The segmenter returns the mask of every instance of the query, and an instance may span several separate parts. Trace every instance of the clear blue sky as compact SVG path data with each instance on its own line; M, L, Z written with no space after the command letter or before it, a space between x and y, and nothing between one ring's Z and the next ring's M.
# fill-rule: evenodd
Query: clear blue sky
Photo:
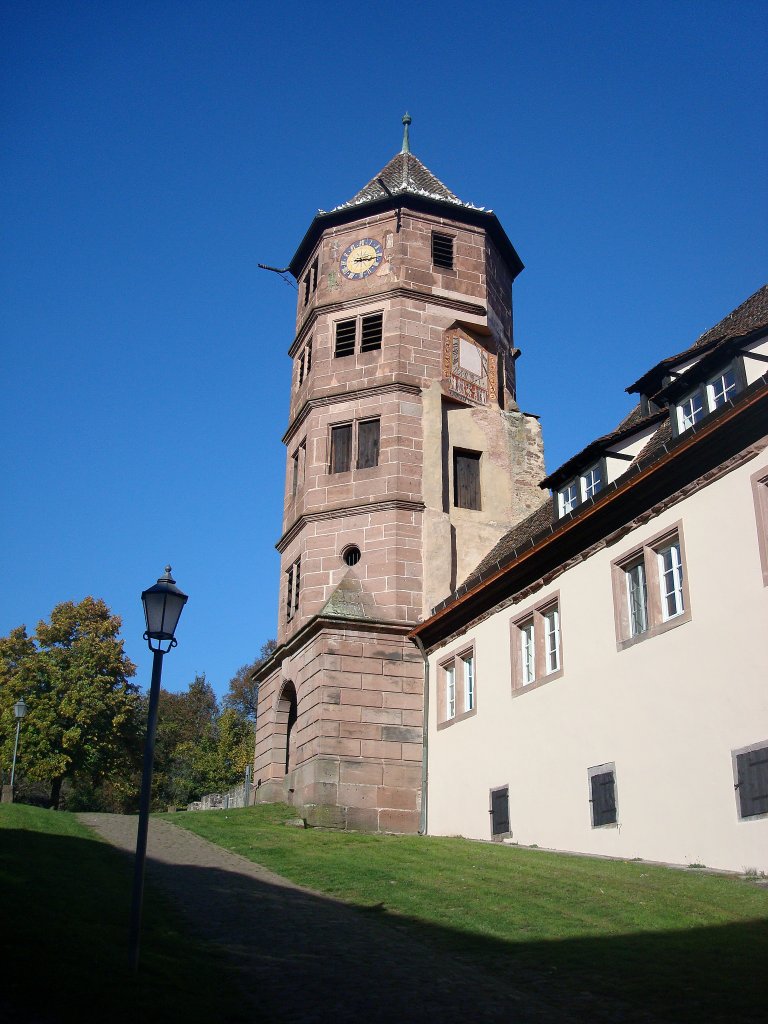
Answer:
M204 670L217 690L275 634L281 503L295 292L256 263L287 264L318 207L328 209L351 196L400 149L402 113L410 110L412 151L461 198L495 210L526 265L514 292L521 406L542 416L548 470L615 425L631 406L623 389L659 358L683 348L765 282L768 232L766 54L768 7L764 2L429 3L108 2L5 0L2 6L2 323L3 358L0 636L22 622L31 629L59 601L99 595L123 618L126 646L146 687L150 669L139 596L169 562L190 600L178 630L179 647L165 660L164 685L178 690Z

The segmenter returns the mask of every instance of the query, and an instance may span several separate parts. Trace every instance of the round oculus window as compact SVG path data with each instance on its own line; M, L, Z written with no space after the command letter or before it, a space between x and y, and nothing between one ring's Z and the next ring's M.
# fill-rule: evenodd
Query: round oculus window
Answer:
M361 558L361 553L359 548L355 545L348 547L343 551L342 558L346 565L353 566L359 562Z

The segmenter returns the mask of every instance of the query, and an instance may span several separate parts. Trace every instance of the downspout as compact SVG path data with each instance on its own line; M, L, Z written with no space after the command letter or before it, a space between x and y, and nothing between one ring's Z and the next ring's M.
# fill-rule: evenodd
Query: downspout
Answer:
M411 637L421 653L424 663L424 683L423 706L424 711L421 784L421 801L419 835L427 835L428 773L428 739L429 717L429 665L427 653L419 636L415 635Z

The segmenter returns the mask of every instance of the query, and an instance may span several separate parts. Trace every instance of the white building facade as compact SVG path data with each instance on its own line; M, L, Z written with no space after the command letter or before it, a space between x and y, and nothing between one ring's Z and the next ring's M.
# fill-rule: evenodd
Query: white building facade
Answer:
M682 354L661 362L627 390L640 394L638 407L617 430L591 444L543 482L553 499L508 534L457 590L411 633L427 657L426 801L421 822L428 833L500 840L559 850L744 871L768 871L768 335L768 288L763 288Z

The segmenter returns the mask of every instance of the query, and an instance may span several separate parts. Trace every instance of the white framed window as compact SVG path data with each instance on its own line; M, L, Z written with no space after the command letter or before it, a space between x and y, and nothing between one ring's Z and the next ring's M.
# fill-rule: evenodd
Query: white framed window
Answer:
M714 410L727 402L737 391L737 379L735 369L732 365L721 373L707 382L707 395L709 407Z
M532 616L529 620L519 625L521 652L521 677L522 685L528 685L536 680L534 629L534 621Z
M681 433L690 428L704 416L704 405L702 396L700 391L696 390L678 403L677 408L677 415L678 431Z
M659 549L657 553L663 619L667 620L684 613L683 578L683 572L679 542L676 541Z
M632 644L691 620L682 523L677 524L663 533L651 538L611 563L617 645L620 650Z
M456 666L453 662L445 667L446 703L446 715L447 719L451 719L455 718L456 712Z
M746 383L742 361L738 358L679 399L675 404L674 424L679 435L692 427L707 415L723 405L736 396Z
M630 636L635 637L645 632L648 627L648 614L647 591L645 565L642 559L625 569L629 618L629 630Z
M474 651L471 651L461 657L463 671L464 685L464 707L466 711L474 710L474 691L475 687L474 668Z
M475 645L471 642L438 662L437 706L438 728L443 728L476 713L477 703Z
M602 489L603 485L603 467L601 461L588 468L581 476L580 479L583 501L592 497Z
M558 518L561 518L574 510L580 504L594 497L605 485L606 477L605 460L601 459L586 468L576 477L569 481L557 491L557 500Z
M579 489L576 480L570 482L558 492L558 505L560 517L564 516L573 511L579 503Z
M512 679L513 692L533 688L562 675L562 652L559 595L549 596L533 607L525 610L511 621Z
M545 670L548 675L558 670L560 666L560 642L559 611L558 606L556 604L542 613L544 629L544 638Z

